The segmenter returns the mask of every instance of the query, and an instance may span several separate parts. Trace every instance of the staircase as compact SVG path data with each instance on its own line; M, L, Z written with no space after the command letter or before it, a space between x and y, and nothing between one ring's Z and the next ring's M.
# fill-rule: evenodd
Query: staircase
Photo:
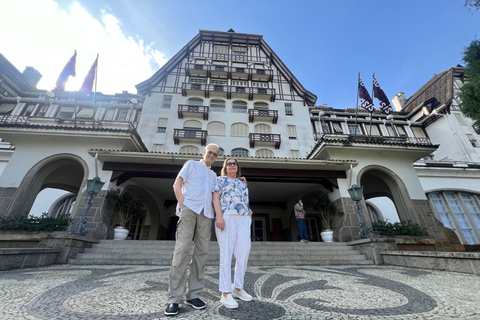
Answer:
M320 242L301 243L297 242L252 242L248 265L253 266L297 266L313 265L317 266L336 265L372 265L373 261L367 260L365 256L344 243L340 242L334 242L330 243ZM84 253L79 253L75 259L70 259L67 263L77 265L143 265L170 266L174 248L175 241L136 241L102 240L97 244L93 244L92 248L86 248ZM219 249L216 241L212 241L207 262L208 266L219 266Z

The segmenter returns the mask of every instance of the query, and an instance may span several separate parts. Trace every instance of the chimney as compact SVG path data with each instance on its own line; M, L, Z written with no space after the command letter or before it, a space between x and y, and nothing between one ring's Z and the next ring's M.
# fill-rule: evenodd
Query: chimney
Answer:
M39 71L32 67L26 67L23 72L23 75L25 80L28 84L34 88L35 88L42 77L42 76Z
M394 108L396 111L400 111L405 105L407 101L407 100L406 96L404 92L400 92L394 97L393 97L392 101Z

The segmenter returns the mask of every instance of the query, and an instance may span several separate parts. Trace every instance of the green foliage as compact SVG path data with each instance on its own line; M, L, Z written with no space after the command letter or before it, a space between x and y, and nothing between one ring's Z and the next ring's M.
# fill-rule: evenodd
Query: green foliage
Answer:
M480 125L480 40L474 40L464 51L463 61L466 63L465 71L468 81L462 86L460 95L462 102L462 112L475 121L476 125Z
M113 202L118 208L121 222L120 223L122 227L125 227L130 220L134 217L141 218L146 215L147 211L144 207L144 200L135 196L129 192L121 193L120 189L114 190L109 190L105 198L106 199Z
M56 231L65 231L68 227L72 221L72 220L68 214L59 215L58 217L54 218L49 217L45 212L39 217L30 216L26 217L15 217L11 218L7 217L0 217L0 230L19 231L28 231L32 232L41 231L45 231L49 232Z
M332 229L333 220L336 215L340 213L331 201L326 193L317 192L313 192L302 198L305 207L311 207L315 212L319 213L322 224L322 230Z
M410 236L423 236L427 235L425 229L417 223L413 223L409 220L405 220L400 222L391 223L387 221L377 221L372 223L372 227L373 231L377 231L380 235L391 236L401 235Z

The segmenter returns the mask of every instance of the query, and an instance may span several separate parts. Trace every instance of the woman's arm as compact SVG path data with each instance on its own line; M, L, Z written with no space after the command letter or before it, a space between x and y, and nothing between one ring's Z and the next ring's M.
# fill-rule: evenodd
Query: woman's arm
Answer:
M212 196L212 200L216 217L216 221L215 225L222 231L224 230L225 224L221 208L220 199L220 193L218 192L213 192Z

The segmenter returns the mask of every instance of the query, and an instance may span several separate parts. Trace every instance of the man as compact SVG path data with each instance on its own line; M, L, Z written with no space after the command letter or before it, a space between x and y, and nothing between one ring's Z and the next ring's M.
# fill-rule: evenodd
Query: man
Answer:
M180 217L177 224L176 241L169 277L168 305L164 313L169 316L178 314L178 306L186 292L185 304L189 305L198 310L206 308L206 304L199 298L199 294L203 289L206 262L208 255L211 235L212 221L214 214L212 203L212 188L217 176L215 172L211 170L211 166L218 156L219 148L216 144L208 144L204 150L202 159L198 161L190 160L186 162L180 171L173 186L175 195L178 202L176 214ZM187 267L192 246L193 244L193 255L190 262L190 272L187 290Z

